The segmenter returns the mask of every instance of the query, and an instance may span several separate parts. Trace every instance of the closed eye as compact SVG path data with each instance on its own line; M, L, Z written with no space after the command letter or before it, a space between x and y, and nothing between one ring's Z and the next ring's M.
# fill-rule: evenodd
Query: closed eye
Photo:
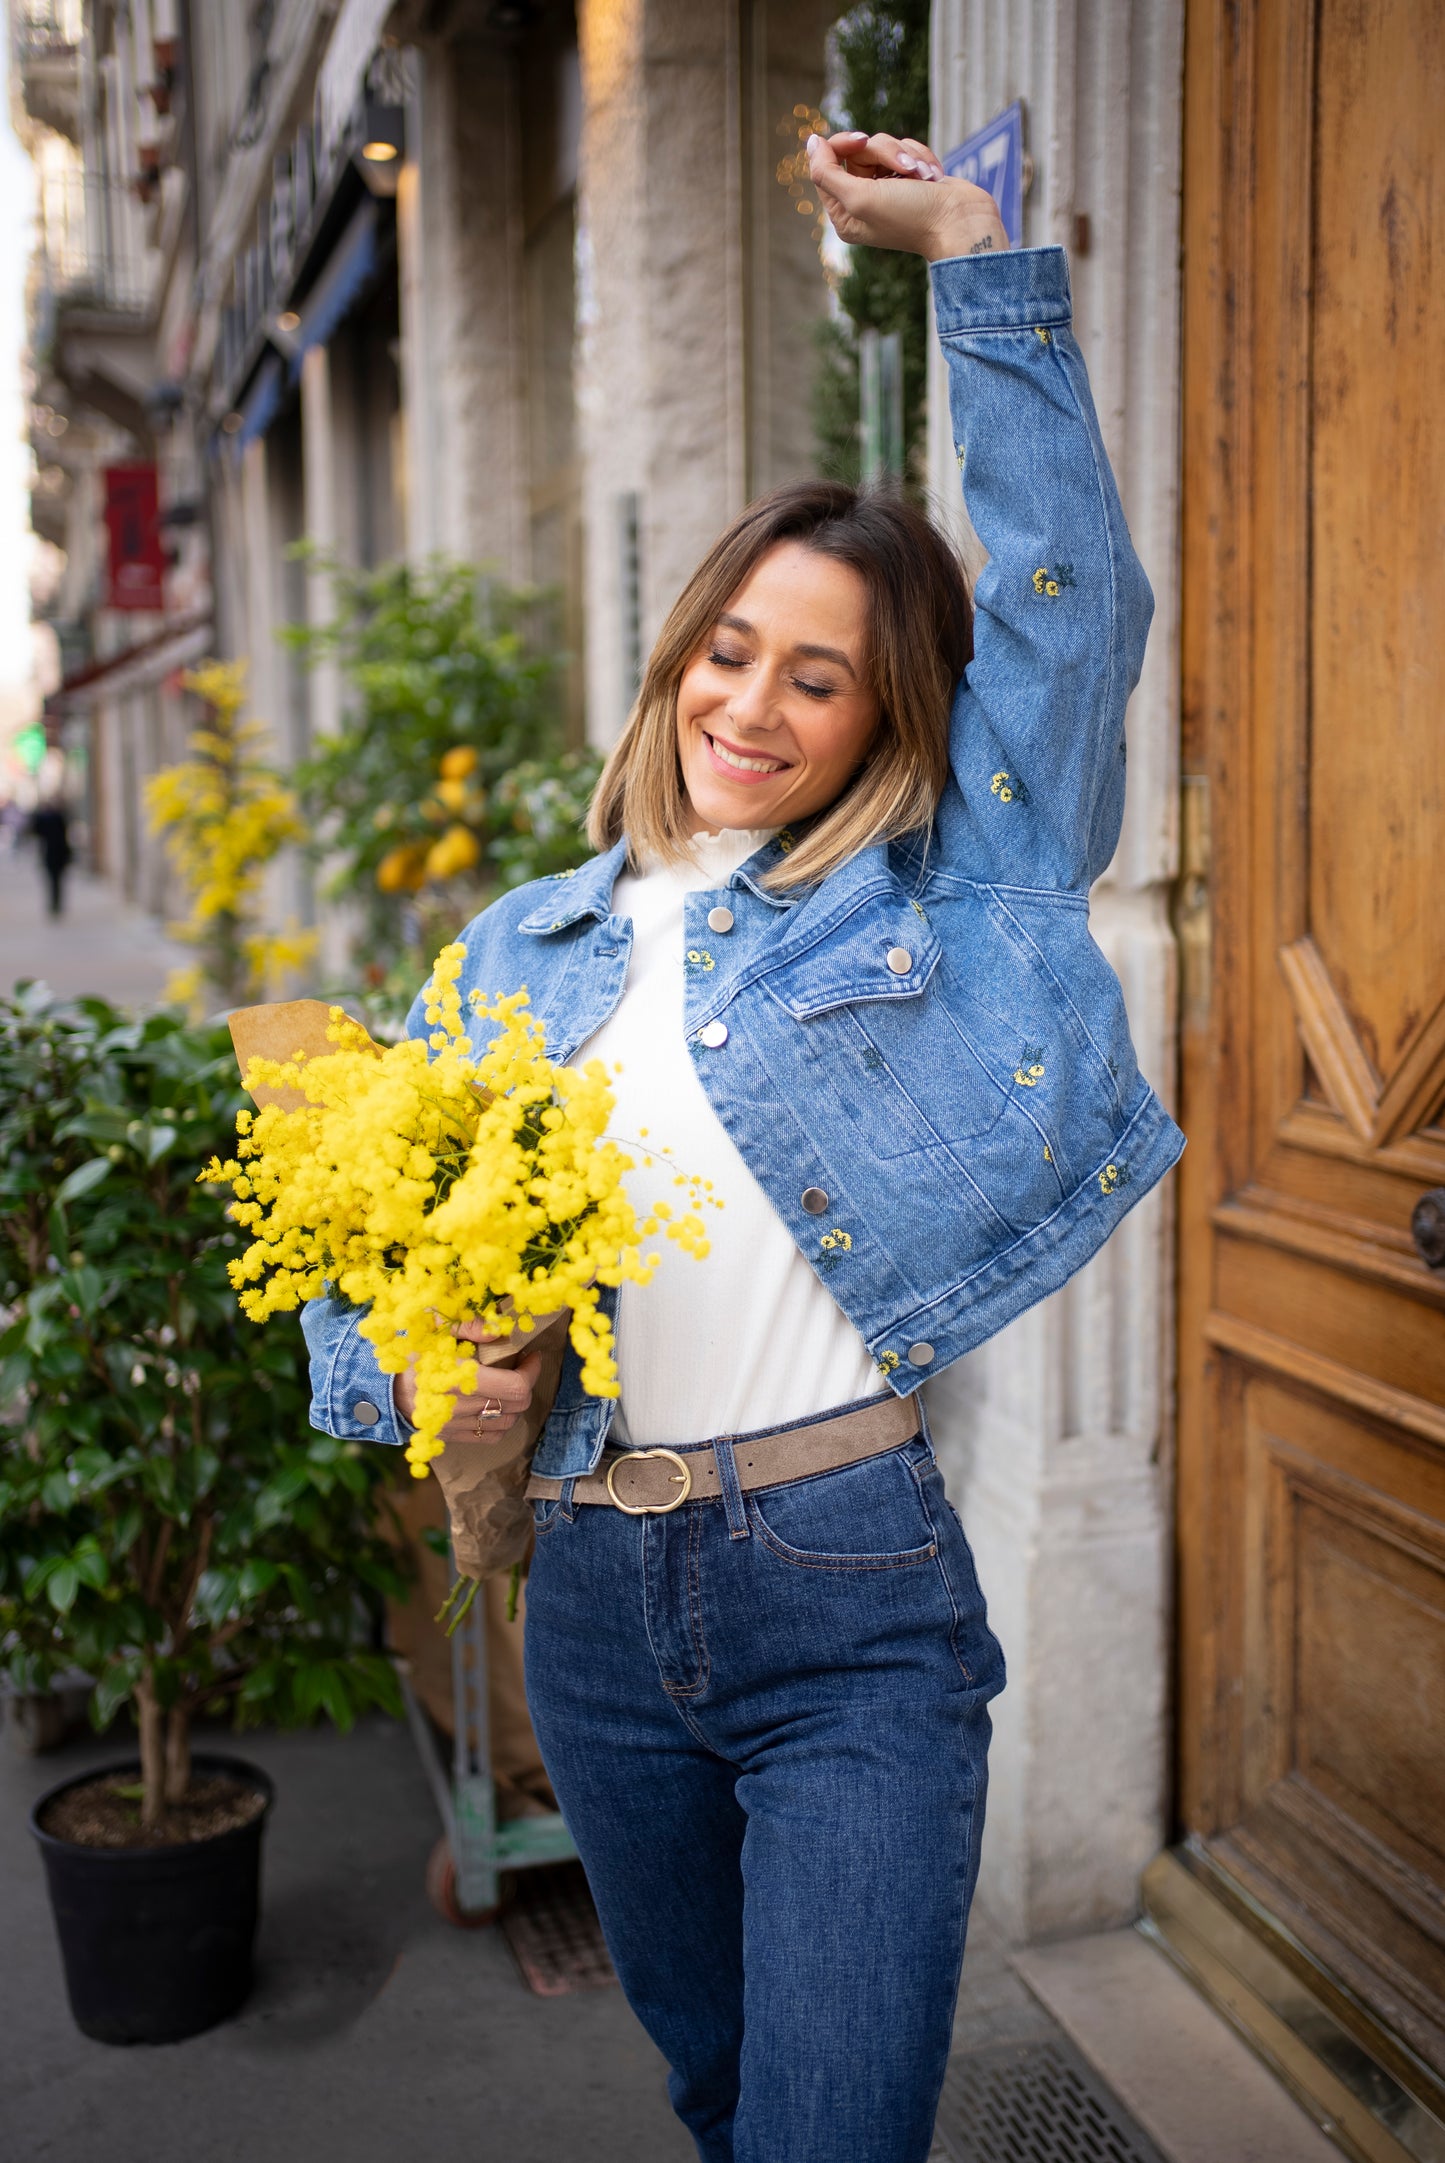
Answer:
M812 699L826 699L832 697L835 693L835 686L812 684L800 679L795 679L796 688Z
M728 654L714 650L709 653L709 661L715 665L729 668L740 669L747 665L746 657Z

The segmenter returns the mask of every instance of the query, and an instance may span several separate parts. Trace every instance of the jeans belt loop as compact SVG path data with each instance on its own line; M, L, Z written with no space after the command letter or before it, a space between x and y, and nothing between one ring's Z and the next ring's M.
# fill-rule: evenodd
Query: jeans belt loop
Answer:
M563 1479L559 1503L560 1513L564 1521L570 1524L575 1521L575 1513L576 1507L574 1498L576 1483L576 1476Z
M735 1540L751 1537L735 1459L732 1436L721 1436L715 1439L714 1453L730 1537Z

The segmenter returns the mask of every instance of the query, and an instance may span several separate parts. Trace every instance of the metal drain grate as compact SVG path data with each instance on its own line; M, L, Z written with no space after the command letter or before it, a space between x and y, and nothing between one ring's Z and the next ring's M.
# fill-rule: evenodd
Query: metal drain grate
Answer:
M1050 2040L957 2053L951 2059L940 2105L930 2163L1163 2163L1163 2159L1080 2057L1064 2042Z
M536 1867L516 1873L514 1898L503 1909L499 1922L530 1990L545 1998L616 1983L582 1865L575 1861L559 1865Z

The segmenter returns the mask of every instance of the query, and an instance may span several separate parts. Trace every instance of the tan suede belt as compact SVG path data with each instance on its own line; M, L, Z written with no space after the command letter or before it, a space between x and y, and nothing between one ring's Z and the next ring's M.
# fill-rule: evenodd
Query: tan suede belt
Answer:
M900 1447L920 1431L920 1418L915 1397L897 1398L891 1393L846 1414L734 1442L734 1457L740 1489L747 1491L780 1485L862 1461ZM678 1508L684 1501L716 1498L723 1493L716 1453L712 1447L679 1450L660 1448L606 1452L596 1472L576 1479L572 1492L575 1503L614 1505L629 1514L663 1514ZM533 1475L526 1488L527 1499L559 1499L565 1482Z

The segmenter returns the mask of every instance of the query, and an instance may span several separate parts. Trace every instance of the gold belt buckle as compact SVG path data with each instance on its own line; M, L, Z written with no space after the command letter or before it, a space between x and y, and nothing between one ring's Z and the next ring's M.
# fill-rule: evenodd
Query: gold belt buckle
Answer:
M692 1484L692 1469L686 1458L674 1451L664 1448L651 1448L626 1452L613 1460L606 1474L607 1491L614 1504L626 1514L667 1514L678 1508L690 1495ZM627 1504L617 1493L613 1483L615 1474L621 1464L644 1458L664 1458L680 1468L672 1477L681 1484L681 1491L675 1498L659 1504Z

